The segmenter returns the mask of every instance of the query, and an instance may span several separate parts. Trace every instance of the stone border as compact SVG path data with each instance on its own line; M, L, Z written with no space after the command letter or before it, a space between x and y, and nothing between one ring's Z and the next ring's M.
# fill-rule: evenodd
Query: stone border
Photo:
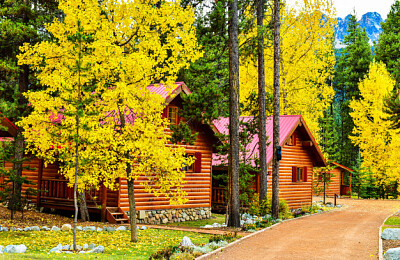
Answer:
M209 219L211 216L211 207L195 207L191 208L182 208L170 209L148 210L140 210L136 212L136 218L138 224L150 224L154 225L180 222L200 220L203 219ZM130 216L129 210L125 213Z
M382 224L379 228L379 256L378 254L379 260L383 260L383 244L381 236L382 234L382 229L385 224L384 224L388 218L392 217L394 215L398 213L396 212L390 215L384 220Z
M342 210L343 209L348 207L346 206L341 206L343 207L333 209L329 211L325 211L309 215L304 215L300 217L289 219L287 219L281 222L272 225L268 227L241 238L231 243L224 247L218 248L215 250L206 254L200 256L200 257L194 259L197 260L201 260L206 259L206 258L216 254L227 248L232 246L246 239L254 236L260 233L273 228L274 227L285 222L290 221L296 220L300 219L317 215L330 213Z

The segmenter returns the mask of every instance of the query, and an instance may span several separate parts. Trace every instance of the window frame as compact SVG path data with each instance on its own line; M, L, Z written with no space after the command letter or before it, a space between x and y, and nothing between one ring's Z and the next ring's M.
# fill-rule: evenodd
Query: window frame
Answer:
M296 136L294 131L289 137L286 143L288 146L296 146Z
M179 107L175 106L167 106L167 117L170 124L174 124L175 125L179 124L179 117L178 115L179 111ZM172 122L170 116L170 109L174 109L176 110L175 115L175 122Z
M296 182L304 182L304 167L296 167ZM301 179L300 177L301 175Z
M185 171L187 173L194 173L195 171L195 162L196 160L195 153L194 153L189 152L185 154L184 157L188 158L189 156L193 157L195 161L190 166L184 165L186 166L182 166L182 171Z
M344 186L350 186L351 180L351 173L347 171L341 171L341 185ZM347 180L347 184L346 185L345 180Z

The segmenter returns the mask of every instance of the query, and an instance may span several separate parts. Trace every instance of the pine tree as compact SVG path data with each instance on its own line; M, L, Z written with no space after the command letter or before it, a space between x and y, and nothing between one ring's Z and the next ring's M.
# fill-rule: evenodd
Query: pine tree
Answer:
M201 12L197 12L197 18L195 23L198 42L202 45L203 56L195 62L191 64L189 68L182 69L178 77L178 81L184 81L190 88L193 94L182 97L184 101L183 103L182 116L190 121L193 120L201 121L210 123L214 120L222 116L228 116L228 103L229 73L228 62L229 64L228 49L227 7L228 1L222 0L220 1L213 1L209 7L210 11L205 13Z
M32 77L29 65L18 65L16 56L20 53L19 48L26 42L35 43L50 37L50 36L44 28L44 24L50 22L56 14L57 6L57 2L53 0L17 0L11 1L0 1L0 73L0 110L3 115L15 123L21 118L29 114L28 103L23 94L29 90L34 90L40 87ZM22 133L23 129L18 127L17 133L12 145L14 155L12 160L13 164L13 174L22 177L25 143ZM10 203L8 207L19 208L21 199L21 184L14 183L15 194L14 203Z
M400 79L400 54L399 50L400 46L400 37L399 33L400 29L400 1L396 0L393 4L385 22L381 22L382 31L379 35L378 42L375 43L375 57L376 61L381 61L386 64L387 69L392 75L395 79L398 86Z
M319 141L320 146L327 157L328 158L333 161L338 161L340 155L339 150L340 143L338 129L335 118L335 113L337 113L337 105L332 103L328 109L324 111L324 116L319 119L319 125L320 131L319 129L320 143Z
M351 111L349 104L352 99L358 100L360 96L358 85L368 71L372 58L372 53L371 48L368 42L368 38L366 32L360 28L355 15L353 14L350 19L348 29L349 34L344 39L345 48L339 52L336 68L336 74L334 80L334 85L336 93L335 101L339 104L340 109L339 120L340 144L340 156L338 159L339 163L351 167L355 166L358 155L358 148L350 141L350 136L354 127L354 123L349 114Z

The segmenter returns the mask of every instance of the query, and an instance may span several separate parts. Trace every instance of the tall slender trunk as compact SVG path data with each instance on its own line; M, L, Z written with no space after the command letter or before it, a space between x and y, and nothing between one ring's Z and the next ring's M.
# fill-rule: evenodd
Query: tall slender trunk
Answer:
M272 214L274 218L279 218L279 161L277 157L277 152L279 148L280 142L280 136L279 138L280 130L280 0L274 0L274 95L273 104L274 108L273 125L273 162L272 185Z
M83 191L79 193L80 210L81 214L81 220L84 221L90 221L90 218L88 210L86 198L86 197L84 189Z
M135 197L134 192L134 181L131 175L132 171L132 166L130 162L129 163L130 157L130 156L129 152L126 152L125 157L128 161L126 171L127 180L128 184L128 195L130 219L131 237L131 242L137 242L137 232L136 213ZM125 113L123 109L121 113L121 110L119 106L118 106L121 125L121 129L124 129L126 124L125 119Z
M228 226L233 227L240 227L239 200L239 57L238 34L238 15L237 0L230 0L228 9L229 15L229 90L230 94L229 101L229 117L230 121L229 130L230 140L229 159L230 199Z
M18 82L18 89L19 93L18 100L18 116L22 117L25 113L27 101L23 94L27 92L29 84L29 65L20 65L20 70ZM15 141L14 161L13 166L15 176L22 176L23 166L23 157L25 145L25 142L22 134L23 130L20 126L17 130L17 133ZM14 181L13 186L13 192L12 205L9 205L9 208L13 210L20 209L22 206L21 200L22 184ZM27 15L26 11L23 12L22 19L25 24L29 22L29 18ZM21 39L20 46L30 39ZM28 0L24 0L24 4L28 6Z
M78 191L77 184L77 178L79 171L79 147L80 143L79 132L79 127L80 121L79 114L79 110L78 105L75 117L76 126L75 147L75 167L74 190L74 205L75 213L74 217L73 236L73 248L76 252L77 248L76 241L77 221L78 214L77 191ZM79 41L78 68L78 84L77 88L78 94L78 104L81 103L81 80L80 82L81 73L80 75L81 69L81 60L82 56L81 39ZM78 26L80 25L80 21L78 21Z
M326 172L323 174L325 175L324 178L324 186L323 190L324 188L324 194L323 203L325 206L326 202L326 180L327 176L326 178Z
M75 161L75 171L74 190L74 203L75 213L74 218L73 237L73 249L77 251L76 240L76 234L77 220L78 212L77 193L77 178L79 170L79 122L79 117L77 113L76 118L76 134Z
M131 173L131 165L128 163L127 167L128 187L129 208L130 214L130 218L131 238L131 242L137 242L137 232L136 213L135 199L134 192L134 180L130 177Z
M265 75L264 52L264 30L263 26L264 12L264 0L257 0L257 17L258 39L258 94L259 116L258 134L259 140L259 148L260 170L260 187L259 200L260 202L266 198L267 192L267 185L268 177L267 173L266 134L266 120L265 97Z

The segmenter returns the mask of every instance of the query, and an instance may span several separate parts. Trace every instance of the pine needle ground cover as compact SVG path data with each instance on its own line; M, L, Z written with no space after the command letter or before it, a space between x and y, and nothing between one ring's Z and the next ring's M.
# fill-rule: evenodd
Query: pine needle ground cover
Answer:
M21 231L5 232L0 232L0 245L5 246L11 244L23 244L27 246L27 251L23 254L8 254L0 255L0 259L63 259L67 258L92 259L96 258L109 259L149 259L150 255L160 250L169 246L177 246L184 236L188 236L195 245L208 243L210 235L201 234L190 232L170 230L150 229L138 231L138 243L130 243L130 231L101 232L89 231L78 231L77 236L77 244L80 245L92 243L105 246L105 252L102 254L67 254L69 255L62 254L48 253L50 249L56 246L60 243L64 245L68 244L72 244L73 235L72 230L67 232L41 231L35 231L25 232Z

